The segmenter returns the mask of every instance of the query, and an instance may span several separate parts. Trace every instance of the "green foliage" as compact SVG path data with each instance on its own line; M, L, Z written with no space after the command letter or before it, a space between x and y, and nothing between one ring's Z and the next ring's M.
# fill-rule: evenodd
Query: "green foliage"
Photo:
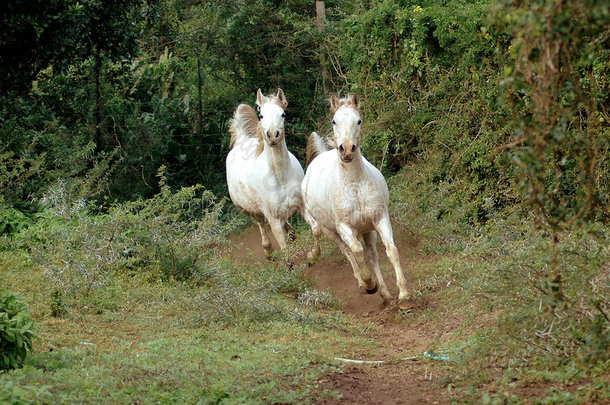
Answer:
M26 229L32 222L30 218L25 215L21 212L13 208L6 206L4 203L0 202L0 235L17 233Z
M492 213L515 203L510 166L503 157L498 158L495 148L507 138L514 124L506 119L508 112L502 101L502 91L498 84L502 77L502 59L496 51L506 40L506 35L494 29L489 17L493 4L489 1L474 1L424 2L389 0L378 2L345 20L338 34L338 50L342 57L342 65L350 79L351 90L363 95L363 153L389 174L415 162L426 164L430 169L424 180L433 184L460 182L460 203L471 207L466 219L469 223L485 222Z
M51 311L51 315L54 317L60 317L64 316L67 312L66 306L64 302L62 293L59 289L55 289L51 294L49 306Z
M116 0L90 0L78 3L64 0L43 1L39 0L8 0L1 15L0 48L0 72L5 79L0 86L0 93L10 90L26 92L30 89L30 82L40 71L52 66L59 70L67 69L71 64L103 52L115 61L127 57L135 50L136 41L132 10L137 3L133 0L128 1Z
M25 400L25 391L17 387L9 380L0 375L0 404L7 405L27 405L35 403L29 400Z
M28 354L32 350L33 328L33 323L24 304L18 301L14 295L7 291L0 291L0 370L7 370L19 367L22 365Z
M25 212L37 209L35 202L41 198L44 191L60 178L72 178L73 192L80 194L81 198L93 196L104 189L105 179L110 173L109 167L112 157L95 153L95 144L72 132L64 125L59 123L52 110L47 107L44 93L40 92L29 97L0 97L0 183L0 198L6 206L7 211L11 207Z
M511 2L509 12L502 15L514 38L512 42L514 62L514 71L507 77L515 120L522 123L517 129L511 156L519 168L520 184L527 202L534 210L539 224L554 232L563 230L582 217L591 218L596 212L604 218L608 211L608 149L610 145L610 127L603 117L610 114L607 104L598 102L600 91L603 92L605 77L598 85L600 68L602 72L608 68L604 42L610 10L606 4L595 2L566 2L559 9L553 1Z
M109 285L115 275L121 273L128 274L147 268L153 278L204 281L213 270L213 265L207 259L214 256L214 247L218 245L218 237L226 232L229 225L220 225L219 219L224 201L217 202L210 191L202 191L200 185L173 192L166 184L164 175L161 171L161 192L149 200L141 200L123 204L114 204L107 208L106 213L94 215L84 200L71 201L65 193L65 183L59 183L46 194L43 202L46 207L35 227L29 230L30 239L39 241L32 246L32 255L44 268L53 288L59 291L63 299L86 299L93 291ZM51 303L52 311L57 312L61 306Z

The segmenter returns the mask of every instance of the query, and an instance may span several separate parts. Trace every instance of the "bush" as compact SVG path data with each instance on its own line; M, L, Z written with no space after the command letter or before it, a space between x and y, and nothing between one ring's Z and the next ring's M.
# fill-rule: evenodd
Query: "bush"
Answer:
M7 206L4 203L0 202L0 235L17 233L23 230L29 226L32 222L28 217L18 210Z
M71 201L64 191L64 183L59 183L46 194L43 203L47 205L38 222L30 231L30 239L38 241L32 246L32 257L41 264L50 280L53 293L51 311L57 316L61 315L72 299L82 300L88 298L92 292L109 285L118 274L129 275L143 270L147 271L152 279L204 282L215 271L211 258L215 257L215 250L231 223L221 226L220 219L224 200L216 201L214 195L200 186L195 186L173 191L166 185L164 175L161 170L160 193L150 199L112 205L105 208L96 206L83 200ZM95 214L94 210L106 212Z
M33 324L24 304L17 301L16 297L9 292L0 291L0 370L6 370L20 367L23 363L29 351L32 351L32 339L34 335L32 331Z

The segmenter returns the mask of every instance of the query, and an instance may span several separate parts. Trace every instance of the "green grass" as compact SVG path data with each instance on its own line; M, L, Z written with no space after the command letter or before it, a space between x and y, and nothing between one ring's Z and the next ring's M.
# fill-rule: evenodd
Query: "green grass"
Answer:
M143 276L123 277L82 302L67 302L68 314L62 318L51 317L44 275L24 255L11 252L0 255L4 271L2 276L10 290L19 292L28 305L37 325L35 349L23 368L1 376L1 387L21 387L18 397L23 400L63 403L240 403L307 403L318 376L336 368L331 361L338 351L369 343L358 331L350 319L334 311L313 310L303 306L283 292L262 292L259 287L290 276L297 290L304 285L295 272L283 275L279 265L238 268L223 262L223 273L228 279L236 278L248 288L244 302L238 305L236 295L224 295L238 313L224 314L222 304L206 305L203 299L214 300L214 288L175 282L150 282ZM289 291L289 282L285 280L283 291ZM262 306L256 296L256 289L261 296Z
M610 373L610 324L607 317L610 313L610 230L602 223L581 223L562 233L555 246L557 253L557 271L561 276L561 293L556 292L553 267L553 244L549 235L535 227L533 219L525 210L511 208L491 212L489 220L482 224L471 221L469 201L463 199L463 190L469 187L468 181L458 180L450 184L426 181L429 168L421 164L404 171L390 180L392 200L400 203L394 205L393 214L396 220L408 226L413 233L420 236L420 248L438 259L419 283L419 294L437 294L439 307L418 319L424 323L437 323L443 318L460 320L456 328L447 336L438 339L435 345L452 353L456 361L448 367L446 379L463 390L465 401L496 403L528 401L535 403L585 403L601 400L610 401L610 390L607 384Z
M20 296L35 322L34 350L23 368L0 375L0 403L309 403L313 397L335 398L336 392L320 392L319 376L342 368L331 359L349 352L375 358L385 342L372 339L376 325L341 313L339 300L311 288L294 256L311 244L308 228L298 223L299 237L287 252L276 254L273 261L225 256L222 243L189 267L191 278L176 280L153 258L169 256L171 246L142 239L152 249L131 260L116 259L104 272L105 281L85 294L83 289L60 288L59 282L78 283L78 267L70 264L71 278L62 279L58 271L50 278L45 266L60 264L68 245L34 247L32 255L22 239L1 241L0 272L3 287ZM549 238L530 224L526 213L494 211L485 224L472 223L469 206L458 197L465 183L435 184L422 181L426 168L411 168L390 180L395 228L419 242L409 265L413 298L420 306L413 312L396 312L392 324L415 330L449 331L445 333L433 333L427 348L450 356L451 361L434 364L439 390L448 390L458 403L582 403L610 400L607 382L610 366L608 338L608 273L610 233L604 224L583 225L563 234L557 245L562 281L562 297L556 298L549 275ZM109 241L104 231L112 217L95 234L73 222L58 221L51 224L57 236L73 230L86 236L86 241ZM157 221L157 216L138 216L135 229L145 230L147 221ZM323 251L328 255L334 248L326 240ZM187 233L179 232L176 240L188 241ZM45 260L36 259L47 250L51 251ZM188 254L200 247L183 247ZM201 246L207 246L207 239L201 237Z

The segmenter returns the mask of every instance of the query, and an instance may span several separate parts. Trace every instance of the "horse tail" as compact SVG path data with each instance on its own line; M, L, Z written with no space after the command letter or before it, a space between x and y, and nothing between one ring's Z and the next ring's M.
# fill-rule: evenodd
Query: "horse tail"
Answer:
M307 167L315 157L321 153L330 150L324 139L315 132L312 132L309 137L306 151Z
M232 149L234 145L239 143L247 138L257 138L258 136L257 132L258 120L256 113L253 108L246 104L240 104L235 111L233 117L229 122L229 132L231 136L229 148Z

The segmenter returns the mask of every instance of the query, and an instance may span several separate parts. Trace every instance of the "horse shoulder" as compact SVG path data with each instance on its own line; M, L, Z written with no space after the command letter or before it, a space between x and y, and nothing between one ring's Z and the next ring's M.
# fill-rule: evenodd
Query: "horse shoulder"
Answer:
M304 172L302 167L300 163L296 157L290 152L288 152L290 161L290 166L292 171L295 176L299 178L299 182L303 179L304 175Z
M368 180L367 184L368 183L371 188L370 192L371 191L379 197L382 197L388 204L389 200L389 192L386 181L383 175L380 170L371 163L365 158L363 156L365 171L365 175Z

